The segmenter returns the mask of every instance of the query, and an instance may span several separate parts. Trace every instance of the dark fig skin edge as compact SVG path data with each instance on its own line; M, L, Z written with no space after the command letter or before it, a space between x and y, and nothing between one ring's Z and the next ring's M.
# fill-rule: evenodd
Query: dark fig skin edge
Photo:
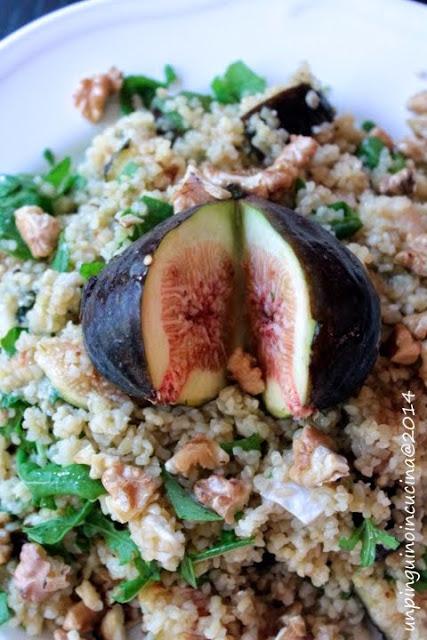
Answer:
M277 112L277 116L282 127L292 134L311 135L313 126L319 125L325 122L331 122L335 115L335 110L331 105L322 92L315 89L308 83L300 83L298 85L284 89L276 93L257 104L244 114L242 120L247 121L250 116L260 111L263 107L267 107ZM319 105L314 109L309 106L306 101L306 96L309 91L314 91L319 98Z
M312 314L317 323L312 349L310 365L311 396L310 401L317 409L324 409L344 401L361 386L377 359L380 339L381 319L379 298L362 264L342 243L320 225L285 207L263 200L251 197L244 201L261 211L272 226L292 247L304 268L309 286Z
M151 383L147 367L141 328L141 302L145 281L149 268L144 262L145 256L153 254L166 234L176 228L200 208L196 206L182 213L174 215L137 240L121 254L113 258L99 275L90 279L84 289L81 306L81 318L85 346L89 356L95 367L102 375L129 395L141 402L156 401L156 393Z

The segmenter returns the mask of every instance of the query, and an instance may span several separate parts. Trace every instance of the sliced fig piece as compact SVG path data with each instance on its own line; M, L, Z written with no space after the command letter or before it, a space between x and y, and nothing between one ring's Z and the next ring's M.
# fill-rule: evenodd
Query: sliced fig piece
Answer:
M325 122L331 122L335 116L335 111L322 92L313 88L309 83L304 82L285 89L280 90L259 102L242 116L245 122L255 113L259 113L264 106L275 111L282 127L290 133L306 135L312 135L312 128Z
M333 236L316 223L286 208L260 199L251 198L239 202L242 209L247 301L254 346L266 383L264 396L267 407L272 414L280 417L288 415L303 416L311 412L313 406L321 409L341 402L360 386L377 358L380 332L380 313L378 297L361 263Z
M235 238L235 204L231 200L222 204L210 204L188 210L169 219L131 245L124 253L112 260L96 279L90 280L83 295L82 320L86 347L95 366L106 378L137 399L171 404L180 403L198 405L214 397L225 384L226 361L233 345L236 261Z

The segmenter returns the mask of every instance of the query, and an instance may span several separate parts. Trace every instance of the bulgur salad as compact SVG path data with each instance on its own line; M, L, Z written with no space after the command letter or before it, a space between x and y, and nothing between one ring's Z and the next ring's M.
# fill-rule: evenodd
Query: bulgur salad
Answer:
M74 95L76 107L93 123L101 119L107 100L119 98L122 116L93 139L78 167L45 150L46 171L39 175L1 175L0 190L0 623L22 628L30 635L52 634L55 640L124 640L132 635L154 640L345 640L384 637L391 640L421 640L427 637L427 535L425 515L427 407L427 89L409 100L411 135L397 142L377 123L335 113L328 93L304 65L281 87L272 88L240 60L212 81L209 95L183 90L173 67L167 64L163 81L114 69L82 80Z

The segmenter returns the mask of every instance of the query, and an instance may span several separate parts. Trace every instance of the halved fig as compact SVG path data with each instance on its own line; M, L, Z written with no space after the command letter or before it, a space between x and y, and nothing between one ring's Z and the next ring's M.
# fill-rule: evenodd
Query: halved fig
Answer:
M274 416L306 416L316 407L322 409L345 400L363 381L376 359L379 339L380 319L378 298L362 265L336 238L318 224L286 208L258 198L248 198L198 206L172 217L138 240L87 284L83 297L82 320L86 348L95 366L106 378L137 399L164 403L197 405L214 397L226 383L226 362L237 346L255 354L265 381L265 404Z
M247 300L253 344L266 381L265 403L271 413L279 417L288 415L303 416L309 414L314 407L321 409L341 402L360 386L377 358L380 330L380 312L378 298L362 265L345 246L318 224L284 207L255 198L240 201L242 209Z
M108 265L97 278L90 281L85 290L82 309L82 319L86 348L94 364L103 375L135 398L154 402L198 405L216 395L225 384L226 363L234 338L234 307L236 296L235 206L231 200L222 204L203 205L172 217L141 238Z
M314 89L307 81L302 83L280 90L259 102L244 114L242 118L245 122L255 113L260 112L263 107L275 110L281 126L290 133L306 135L311 135L313 127L333 120L335 113L334 109L321 91Z

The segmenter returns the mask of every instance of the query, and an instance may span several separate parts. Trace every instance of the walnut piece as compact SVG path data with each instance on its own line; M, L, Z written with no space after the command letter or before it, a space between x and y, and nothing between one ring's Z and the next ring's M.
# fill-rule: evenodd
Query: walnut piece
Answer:
M111 67L107 73L97 74L91 77L82 79L73 95L75 105L81 112L85 118L94 123L99 121L103 115L106 103L108 97L118 92L121 88L123 81L123 75L116 67Z
M107 612L102 621L100 629L102 640L126 640L125 620L123 610L120 605L115 605Z
M216 184L226 188L232 185L238 186L245 192L262 197L275 199L291 188L301 169L307 165L317 150L318 144L312 137L294 135L274 162L269 167L253 172L238 174L223 171L209 165L203 167L203 172L207 179Z
M58 238L60 231L60 224L58 220L44 211L40 207L33 205L26 205L17 209L14 213L16 226L22 238L28 246L34 258L42 258L50 256L56 247Z
M418 114L427 114L427 90L423 90L410 98L407 103L407 108L411 111Z
M61 560L49 557L46 552L39 544L27 543L22 547L18 564L14 573L14 582L23 599L35 602L41 602L48 598L51 594L64 589L69 586L68 576L70 572L70 567L64 564Z
M83 581L75 590L76 594L80 597L85 606L93 611L97 612L102 610L104 606L102 600L99 595L92 583L87 580L83 580Z
M333 442L328 436L310 425L303 428L303 430L299 437L294 438L293 443L293 463L290 469L289 474L290 478L298 484L307 488L317 487L327 483L335 481L340 478L349 475L349 467L346 458L338 454L334 451Z
M408 315L403 317L402 321L407 327L415 338L419 340L424 340L427 336L427 312L422 312Z
M404 168L394 174L389 174L382 177L379 183L379 193L390 196L395 195L410 195L414 192L415 182L414 172L408 168Z
M64 630L69 631L75 630L84 633L91 631L99 618L99 613L88 608L83 602L79 602L71 607L66 614L63 625Z
M235 478L227 479L217 474L213 474L206 479L200 480L194 484L194 493L199 502L211 508L217 513L222 516L227 524L233 524L235 514L240 511L247 504L250 494L250 487L243 481Z
M307 634L306 625L304 620L301 615L290 615L286 617L286 621L284 626L275 637L275 640L308 640L310 636Z
M198 434L192 438L189 442L179 449L169 461L165 464L167 470L172 473L177 473L188 476L194 466L198 465L206 469L215 469L229 462L229 456L214 440L202 434Z
M425 277L427 276L427 234L422 232L419 236L414 236L409 233L406 240L407 248L396 255L395 261L409 269L416 274Z
M394 329L390 339L391 351L390 360L397 364L408 365L413 364L418 358L421 352L421 347L420 343L416 341L407 327L400 323L394 325Z
M252 395L257 395L261 393L265 390L265 384L263 379L262 372L257 363L256 358L248 353L243 351L241 347L237 347L228 360L227 367L232 376L238 383L241 388L246 392Z
M178 184L172 198L175 214L193 206L200 205L219 200L223 200L231 198L231 193L219 186L208 181L196 167L190 164L187 168L186 172L182 179Z
M103 474L101 479L103 484L109 495L106 499L106 504L116 519L123 523L128 521L139 515L145 510L149 503L155 500L158 496L157 491L161 483L159 479L153 478L148 475L141 469L132 465L128 465L117 462L107 469Z
M416 162L425 162L427 159L427 140L421 138L413 137L406 137L399 143L398 147L400 151L404 153L407 157L412 158Z

